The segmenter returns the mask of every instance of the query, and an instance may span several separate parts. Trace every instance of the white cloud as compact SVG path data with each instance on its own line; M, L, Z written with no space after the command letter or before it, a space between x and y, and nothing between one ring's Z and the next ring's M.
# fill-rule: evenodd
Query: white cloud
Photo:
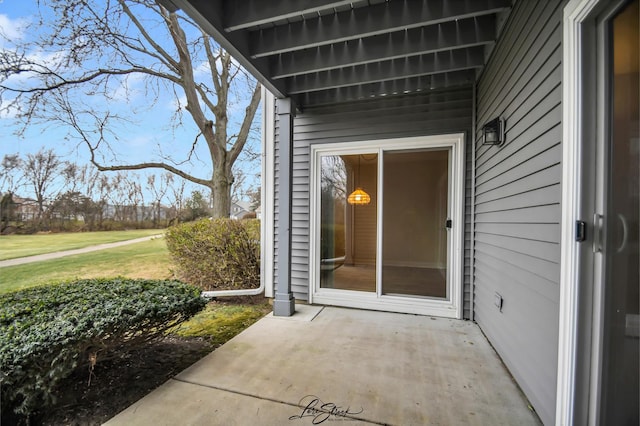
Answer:
M208 61L204 61L194 68L194 75L197 79L206 75L210 75L210 71L211 69Z
M187 105L187 100L186 95L182 95L182 96L176 98L176 97L172 98L169 104L168 108L172 111L177 111L181 109L185 109Z
M68 54L68 51L46 52L39 52L35 51L28 54L26 60L30 65L22 67L26 70L16 74L12 74L3 80L3 84L8 87L17 88L25 88L29 86L29 81L34 78L39 78L39 74L33 72L28 70L38 71L42 71L43 67L35 64L41 64L47 67L47 68L55 70L65 61Z
M19 107L14 101L10 100L2 100L0 103L0 119L11 119L15 117L20 111Z
M194 68L194 77L198 78L206 76L210 76L211 69L208 61L202 61L199 65ZM241 67L240 63L235 60L235 58L231 57L232 70L235 71L234 68L239 68ZM216 62L216 70L220 73L222 69L222 64L219 58Z
M150 145L154 140L152 136L150 135L138 135L127 140L127 142L128 146L133 147L142 147Z
M141 92L140 88L144 81L145 77L143 74L137 73L130 74L122 78L118 87L109 94L110 99L116 101L123 101L131 102L140 96L142 92Z
M23 38L25 33L26 27L30 20L23 18L11 19L10 17L4 14L0 14L0 47L4 46L5 42L11 42L19 40Z

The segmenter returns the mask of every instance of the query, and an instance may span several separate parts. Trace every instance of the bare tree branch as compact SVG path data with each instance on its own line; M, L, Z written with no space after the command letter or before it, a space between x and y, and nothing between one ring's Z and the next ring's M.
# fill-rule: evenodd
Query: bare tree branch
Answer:
M0 104L3 112L10 112L22 123L21 132L34 124L59 125L68 130L68 137L79 140L79 145L88 149L92 163L101 171L119 172L149 168L162 169L181 178L210 189L214 198L213 216L228 216L234 177L233 167L242 152L251 147L253 121L260 101L260 86L222 49L188 17L170 12L152 0L121 0L96 3L86 0L49 0L37 3L42 12L38 34L28 39L11 41L13 47L0 49ZM166 102L167 93L178 107L165 125L181 126L172 130L177 137L163 154L162 137L156 139L158 147L141 161L123 164L116 159L127 156L130 130L135 128L140 109L151 111ZM211 165L210 175L198 178L189 169L204 147L210 158L201 158ZM142 94L137 85L143 85L146 102L135 104L131 98ZM132 109L130 113L121 111L126 105ZM175 154L174 146L181 146L180 154ZM183 120L183 114L188 114L192 120ZM141 80L131 79L134 75L143 76ZM241 74L247 76L246 81L237 77ZM162 129L153 129L159 136ZM194 134L185 138L185 131ZM140 196L131 192L130 198Z
M137 170L147 169L150 168L163 169L194 183L205 186L209 186L209 181L207 180L195 177L177 168L165 163L159 162L148 162L136 164L113 166L105 166L100 164L92 157L91 163L100 171L114 171Z
M179 69L179 65L177 61L162 48L149 34L144 27L137 18L131 11L124 0L118 0L125 14L128 16L144 38L167 62L171 64L171 67L176 70ZM161 7L161 12L162 16L166 18L168 13L165 9Z
M131 69L99 69L93 73L76 79L68 80L52 71L48 72L39 71L40 74L52 76L58 78L60 81L54 84L50 84L45 87L34 87L27 89L21 89L0 84L0 89L12 92L23 93L46 92L62 88L71 85L80 85L91 81L99 77L109 75L126 75L136 73L140 73L169 80L177 84L181 84L180 79L170 74L160 72L147 68L133 68ZM15 73L26 72L34 72L30 70L22 70Z
M233 164L244 147L248 137L252 122L260 102L261 96L261 86L257 84L254 90L252 98L250 103L246 110L243 122L241 126L240 131L235 143L230 151L229 158L231 164Z

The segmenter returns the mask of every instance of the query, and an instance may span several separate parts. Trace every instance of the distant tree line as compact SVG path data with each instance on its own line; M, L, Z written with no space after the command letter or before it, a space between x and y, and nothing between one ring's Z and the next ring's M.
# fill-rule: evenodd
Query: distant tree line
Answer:
M63 159L52 150L41 149L39 152L22 157L18 154L5 155L0 164L0 233L20 232L27 233L42 231L86 231L137 228L162 228L178 222L194 220L211 214L208 198L198 190L186 194L186 182L171 173L144 175L129 171L106 173L99 172L92 164L80 165Z

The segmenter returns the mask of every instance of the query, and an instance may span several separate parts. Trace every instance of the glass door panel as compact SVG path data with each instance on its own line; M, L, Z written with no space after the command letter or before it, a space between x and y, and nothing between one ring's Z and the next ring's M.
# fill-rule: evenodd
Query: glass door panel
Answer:
M639 38L639 1L635 0L624 7L611 23L613 67L610 79L611 101L609 156L607 191L607 209L605 213L607 238L604 251L605 257L603 377L602 386L602 424L621 425L638 425L640 420L638 407L640 375L639 371L640 357L639 261L640 175L640 135Z
M378 167L377 154L337 155L323 155L320 160L320 287L356 291L376 292L376 253L377 231L377 171Z
M382 294L421 297L447 298L447 268L448 234L446 226L449 208L449 149L432 149L418 151L384 152L383 158L384 181L383 185Z

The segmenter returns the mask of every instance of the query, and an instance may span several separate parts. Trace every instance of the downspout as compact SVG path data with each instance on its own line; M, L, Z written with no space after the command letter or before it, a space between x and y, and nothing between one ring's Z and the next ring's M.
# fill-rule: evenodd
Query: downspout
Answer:
M470 320L474 322L475 318L474 298L475 290L475 198L476 176L476 124L477 116L476 93L477 86L474 81L472 89L472 116L471 147L471 195L470 193L471 203L470 244Z
M267 222L266 218L271 216L267 204L267 191L272 189L270 185L265 185L265 181L271 177L267 176L267 163L266 158L270 158L266 154L271 147L266 143L267 129L271 129L266 120L273 120L273 113L272 108L268 110L267 102L273 102L273 98L263 86L262 91L262 123L261 130L262 150L261 173L261 199L262 217L260 220L260 237L261 241L260 254L260 287L253 289L223 290L207 291L201 293L202 297L210 299L218 297L241 296L247 296L258 295L264 292L266 279L266 266L271 263L267 261L267 255L265 245L267 230L266 226Z

